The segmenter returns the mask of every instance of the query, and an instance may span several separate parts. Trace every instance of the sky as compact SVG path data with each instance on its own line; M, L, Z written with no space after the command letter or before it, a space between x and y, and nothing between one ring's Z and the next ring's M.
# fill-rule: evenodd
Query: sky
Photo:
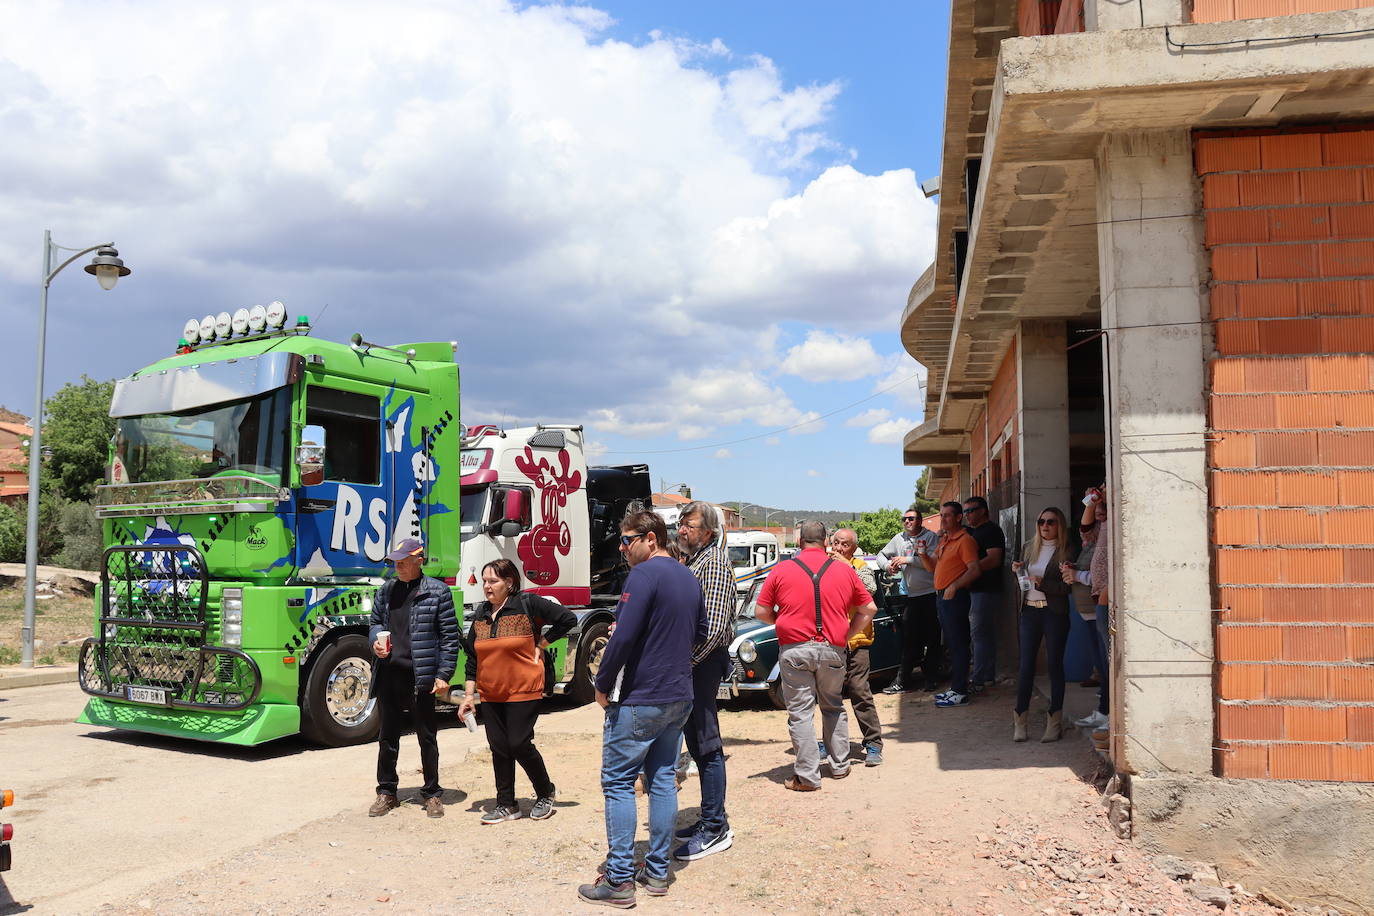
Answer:
M910 286L932 260L936 210L917 185L938 172L949 9L938 3L789 0L616 0L579 6L482 0L396 0L392 2L54 2L12 11L0 41L0 304L11 352L0 375L0 404L31 414L43 229L71 249L113 240L133 274L105 293L74 264L51 284L44 391L81 378L115 379L171 353L186 319L281 299L291 315L310 315L317 335L345 342L355 330L371 341L458 340L464 424L582 423L596 464L648 463L657 486L689 485L698 498L796 508L860 511L909 503L918 469L901 465L901 436L922 419L922 369L901 348L896 329Z

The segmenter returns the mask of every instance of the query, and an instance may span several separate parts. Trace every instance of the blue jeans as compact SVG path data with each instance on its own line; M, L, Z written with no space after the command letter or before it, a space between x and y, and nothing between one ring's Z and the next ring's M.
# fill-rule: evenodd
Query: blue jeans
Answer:
M972 653L972 681L977 684L991 684L996 678L995 671L996 649L994 621L995 612L1002 599L1001 592L969 592Z
M1029 707L1040 644L1045 641L1048 671L1051 687L1049 710L1052 714L1062 709L1065 692L1064 656L1069 634L1069 612L1066 600L1052 598L1050 605L1046 607L1021 606L1019 630L1020 639L1016 713L1026 712Z
M634 784L641 770L646 774L649 787L649 847L645 857L646 871L655 878L667 878L670 849L677 812L675 769L683 726L692 708L690 700L657 706L612 704L606 708L603 732L603 758L601 779L604 797L608 847L607 877L618 885L634 878L633 854L637 820Z
M1110 660L1110 647L1109 610L1108 606L1100 604L1096 606L1095 628L1097 635L1097 646L1099 651L1098 666L1101 678L1098 711L1104 715L1109 714Z
M970 593L966 590L959 590L953 599L945 600L943 591L937 592L937 609L951 666L950 685L952 691L967 695L969 691L970 642L971 638L970 621Z
M729 829L725 806L726 788L726 768L717 715L717 690L730 671L731 664L728 652L723 646L693 668L693 708L683 732L688 752L697 764L701 792L700 823L709 836L715 836Z

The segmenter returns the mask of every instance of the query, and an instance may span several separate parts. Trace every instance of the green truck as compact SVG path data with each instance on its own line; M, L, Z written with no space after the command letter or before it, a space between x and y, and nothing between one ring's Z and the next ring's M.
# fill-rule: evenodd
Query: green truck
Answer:
M306 317L289 324L282 303L187 322L175 354L117 382L110 412L117 422L107 484L97 498L105 542L94 634L81 648L80 687L91 696L78 722L250 746L298 732L329 746L374 738L378 724L368 694L372 662L366 634L373 596L387 573L383 557L403 537L420 537L427 546L425 573L449 582L458 608L465 602L456 578L459 565L459 375L451 342L426 342L383 347L355 336L349 345L313 338Z

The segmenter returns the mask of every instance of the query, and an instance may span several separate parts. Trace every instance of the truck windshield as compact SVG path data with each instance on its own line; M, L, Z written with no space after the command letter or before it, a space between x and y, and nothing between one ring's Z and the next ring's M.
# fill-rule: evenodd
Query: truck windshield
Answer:
M485 519L489 488L485 486L477 488L462 490L460 500L460 542L464 542L480 533Z
M281 388L271 392L232 402L171 414L155 414L119 418L116 429L112 481L117 484L205 478L228 472L259 475L278 485L287 459L291 389Z
M728 553L729 561L732 567L740 567L752 565L751 552L750 547L746 545L728 547Z

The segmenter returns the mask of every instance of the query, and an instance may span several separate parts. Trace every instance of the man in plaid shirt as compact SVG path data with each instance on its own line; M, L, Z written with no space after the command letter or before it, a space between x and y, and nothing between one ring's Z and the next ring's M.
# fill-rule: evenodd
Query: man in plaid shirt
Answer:
M684 505L679 517L678 542L684 559L703 589L707 622L707 636L694 647L692 656L694 707L684 730L688 751L698 767L701 790L700 822L677 833L687 841L674 852L679 862L700 859L731 847L733 836L725 813L726 771L716 707L717 690L730 671L728 645L733 634L736 599L735 579L718 538L718 525L715 507L700 500Z

